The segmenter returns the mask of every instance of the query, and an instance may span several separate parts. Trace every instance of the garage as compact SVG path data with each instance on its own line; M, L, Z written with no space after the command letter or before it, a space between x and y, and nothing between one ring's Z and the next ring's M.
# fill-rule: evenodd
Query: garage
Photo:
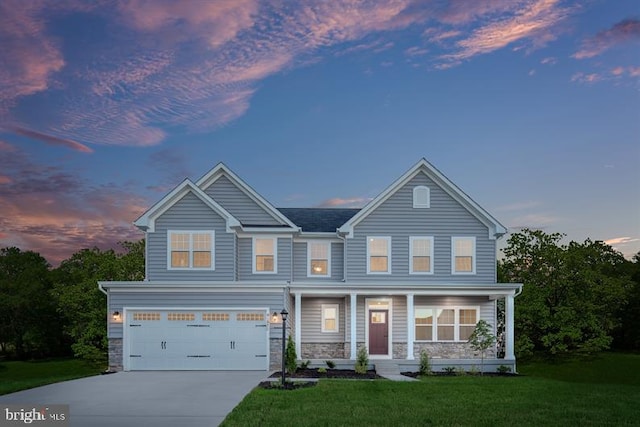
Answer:
M127 309L125 313L124 347L123 351L125 370L268 370L268 318L266 309L201 310L141 309Z

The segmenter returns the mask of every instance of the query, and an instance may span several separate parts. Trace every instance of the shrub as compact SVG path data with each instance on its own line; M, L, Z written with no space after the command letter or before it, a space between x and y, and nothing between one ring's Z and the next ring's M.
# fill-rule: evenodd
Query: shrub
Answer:
M326 373L327 371L328 370L324 367L320 367L319 369L318 367L318 373Z
M479 368L475 365L472 365L472 366L468 372L471 375L479 375L481 372Z
M301 370L302 369L308 369L310 362L310 360L306 360L302 362L301 362L299 366Z
M463 367L458 367L454 369L454 371L456 376L463 376L467 374L467 373Z
M468 341L472 348L477 351L481 352L481 364L482 368L480 374L484 369L484 359L486 350L488 349L495 343L496 339L495 335L492 332L490 325L484 320L480 320L477 324Z
M456 368L452 366L447 366L449 367L444 367L443 370L445 373L450 374L450 375L455 373L456 372Z
M367 351L365 347L361 347L357 353L357 357L355 367L355 372L359 374L366 374L368 367L369 361Z
M501 365L496 369L498 373L505 374L510 373L511 371L511 367L505 365Z
M297 356L295 346L295 344L291 335L289 335L286 347L285 354L285 362L286 370L289 374L293 374L297 369Z
M423 350L420 354L420 358L419 373L422 377L423 376L431 375L432 372L429 357L427 352Z
M337 366L336 365L334 361L330 360L326 360L325 362L328 368L333 369Z

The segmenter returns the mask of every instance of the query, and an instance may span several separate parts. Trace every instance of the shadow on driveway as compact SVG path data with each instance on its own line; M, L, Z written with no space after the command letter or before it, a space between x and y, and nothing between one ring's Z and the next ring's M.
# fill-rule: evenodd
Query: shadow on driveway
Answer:
M143 372L121 372L113 374L90 377L40 387L11 394L0 396L0 403L14 403L39 405L50 404L68 404L70 413L70 425L74 427L143 426L161 427L168 426L198 427L203 426L216 426L222 422L226 416L268 373L264 371L227 371L223 372L201 371L147 371Z

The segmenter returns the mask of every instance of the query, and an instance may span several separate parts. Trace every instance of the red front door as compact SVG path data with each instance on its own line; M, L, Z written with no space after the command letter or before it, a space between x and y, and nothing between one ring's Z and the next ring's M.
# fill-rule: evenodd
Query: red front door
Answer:
M369 310L369 355L388 355L388 310Z

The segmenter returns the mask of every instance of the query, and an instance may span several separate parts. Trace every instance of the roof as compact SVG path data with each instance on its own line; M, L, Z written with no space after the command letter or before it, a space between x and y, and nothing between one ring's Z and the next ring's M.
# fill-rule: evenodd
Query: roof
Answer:
M485 210L481 207L465 193L429 162L423 158L410 169L365 206L355 215L346 222L338 231L347 234L350 238L353 234L353 228L419 173L423 173L433 180L437 185L457 201L479 220L488 227L489 233L489 238L494 239L506 233L507 229Z
M297 226L301 228L303 232L330 232L335 233L337 229L347 222L351 218L360 211L360 209L348 208L278 208L278 210L293 222Z

